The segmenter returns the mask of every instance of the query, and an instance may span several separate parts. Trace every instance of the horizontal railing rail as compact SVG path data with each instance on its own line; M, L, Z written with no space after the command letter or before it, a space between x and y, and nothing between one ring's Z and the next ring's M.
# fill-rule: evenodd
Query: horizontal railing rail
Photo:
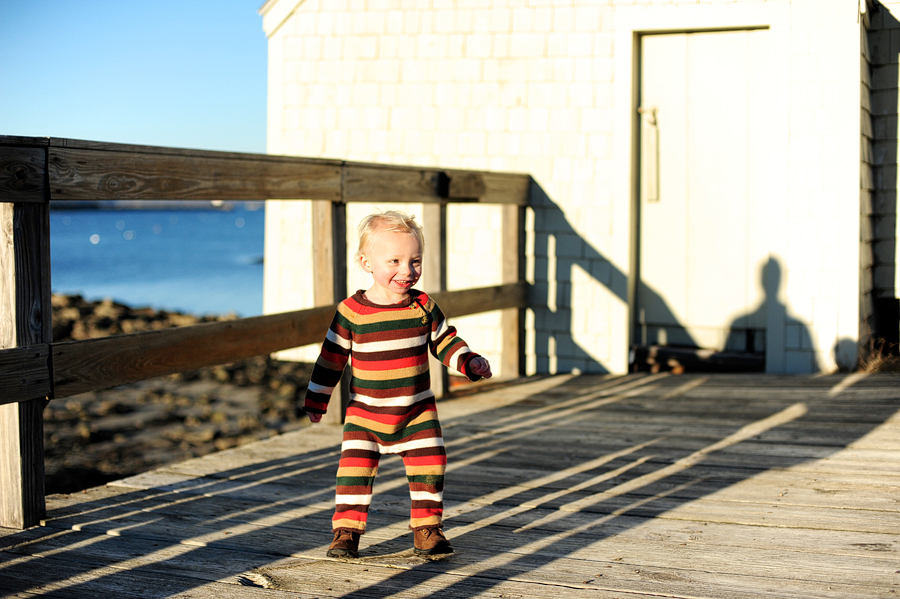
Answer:
M346 203L423 203L430 247L440 249L425 256L430 279L438 282L431 293L450 317L502 310L502 373L522 372L523 309L527 307L528 286L524 279L524 208L528 203L533 180L526 174L375 164L337 160L117 144L55 138L0 136L0 491L0 526L22 528L36 524L44 512L42 408L47 400L244 359L322 341L338 300L346 295ZM77 201L105 202L122 200L215 201L291 200L313 201L313 279L317 308L87 340L56 342L51 339L49 220L50 204ZM502 284L480 288L446 292L446 205L461 203L502 205ZM444 382L433 381L440 394Z
M0 137L0 172L7 174L0 186L0 202L31 203L41 204L47 201L164 200L247 200L294 199L376 203L382 202L427 203L467 202L526 206L530 177L520 174L360 163L336 160L142 146L50 138Z
M12 349L0 350L0 405L44 397L65 397L180 372L236 361L322 341L337 305L288 312L226 321L206 323L92 339L51 343ZM431 294L448 316L462 316L498 310L526 308L527 302L527 283L519 283Z

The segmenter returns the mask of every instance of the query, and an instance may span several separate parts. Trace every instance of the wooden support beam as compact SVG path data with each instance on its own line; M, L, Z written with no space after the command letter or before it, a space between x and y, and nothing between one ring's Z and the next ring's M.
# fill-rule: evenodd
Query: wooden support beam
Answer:
M424 204L423 209L423 224L425 243L423 258L423 272L426 283L425 291L432 295L446 290L447 284L446 220L447 210L445 204ZM449 388L449 374L447 369L436 359L429 354L430 368L431 388L436 398L441 398L446 394Z
M315 201L313 205L313 229L312 233L314 262L314 297L316 305L334 305L347 297L347 238L346 205L324 201ZM323 418L323 422L334 424L342 423L346 406L349 400L349 382L350 374L348 365L342 377L340 387L333 393L331 406L341 406L341 409L330 409ZM325 329L315 342L320 343L324 339ZM326 329L332 318L330 314Z
M15 146L8 146L0 145L0 202L33 203L43 204L46 200L46 149L41 147Z
M49 234L49 204L25 204L0 203L0 330L0 349L49 343L51 332ZM36 525L45 514L44 485L43 427L42 413L45 399L39 398L0 406L0 526L21 529Z
M514 205L502 206L502 283L514 283L524 280L525 276L524 260L525 242L524 224L525 220L524 208ZM502 353L500 368L501 376L509 378L525 375L524 346L524 305L503 310L501 317Z
M311 232L313 259L313 288L314 302L316 306L322 306L334 304L339 300L335 292L335 258L333 228L333 219L334 215L331 202L327 201L312 201L312 228Z

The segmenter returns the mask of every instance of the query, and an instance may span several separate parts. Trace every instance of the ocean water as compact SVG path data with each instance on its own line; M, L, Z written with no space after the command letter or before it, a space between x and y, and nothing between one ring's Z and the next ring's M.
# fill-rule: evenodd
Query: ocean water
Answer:
M51 266L51 287L54 293L79 294L90 300L110 299L135 307L148 307L203 315L234 314L245 317L262 314L264 233L264 209L240 203L231 210L200 209L153 210L53 209L50 216Z

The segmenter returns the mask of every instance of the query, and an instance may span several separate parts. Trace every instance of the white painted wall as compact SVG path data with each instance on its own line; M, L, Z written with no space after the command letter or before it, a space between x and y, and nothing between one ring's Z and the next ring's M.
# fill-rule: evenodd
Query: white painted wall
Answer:
M783 266L782 309L770 309L769 368L773 371L805 372L836 367L833 348L842 339L856 340L858 321L860 79L858 3L852 0L585 1L529 0L270 0L261 10L270 50L268 152L416 165L528 172L543 189L529 214L528 277L534 285L527 340L529 372L624 372L627 368L629 321L627 297L631 242L633 84L634 36L642 31L762 26L771 28L772 52L771 92L780 99L773 115L772 170L762 174L775 199L769 238L772 256ZM265 311L274 312L312 305L309 208L268 203ZM449 210L451 289L499 283L498 210L471 206ZM499 316L481 315L455 321L469 344L499 364ZM352 273L350 289L368 284ZM301 350L290 354L306 360L315 351ZM348 226L353 231L357 208L353 206Z

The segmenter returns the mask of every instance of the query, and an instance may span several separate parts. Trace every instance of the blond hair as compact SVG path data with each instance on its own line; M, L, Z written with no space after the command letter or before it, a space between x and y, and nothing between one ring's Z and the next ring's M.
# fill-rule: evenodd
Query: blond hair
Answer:
M402 233L412 235L417 239L421 251L424 251L424 237L422 229L413 216L400 211L392 210L373 213L363 218L358 225L359 246L355 254L355 260L357 264L368 248L374 235L383 232Z

